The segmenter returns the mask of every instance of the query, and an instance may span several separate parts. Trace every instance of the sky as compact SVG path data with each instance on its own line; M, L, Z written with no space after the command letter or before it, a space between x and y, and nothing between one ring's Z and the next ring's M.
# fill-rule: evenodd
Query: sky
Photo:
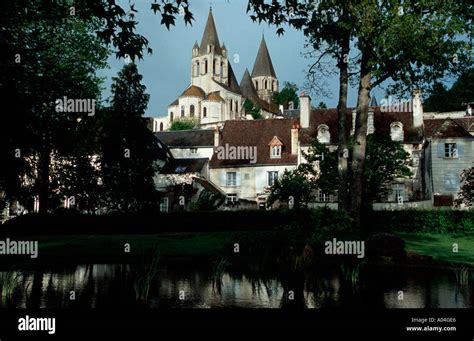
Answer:
M137 32L145 36L153 50L153 54L147 54L137 63L139 72L143 75L143 82L151 98L145 116L158 117L166 116L167 106L177 98L190 84L191 71L191 54L193 45L196 40L200 43L208 15L211 2L204 0L190 0L190 9L195 19L192 26L186 26L183 19L178 16L175 26L168 31L164 25L160 25L161 14L154 15L150 7L152 0L135 0L135 7L138 11L137 20ZM229 58L239 83L247 67L251 73L262 35L264 35L281 88L285 80L296 84L302 89L306 82L305 76L311 62L311 59L304 58L303 53L309 51L304 48L305 40L302 32L289 27L285 28L286 33L282 36L276 35L276 27L265 24L253 23L246 11L247 0L214 0L211 5L220 43L225 43ZM111 77L115 77L126 62L122 59L117 59L113 54L109 59L109 69L99 71L100 76L105 77L103 97L107 99L110 95ZM311 94L313 106L322 101L330 107L337 107L338 81L337 76L326 80L331 97L322 97ZM349 92L348 104L352 107L356 102L356 89L351 88ZM378 100L384 95L374 93ZM128 1L123 4L124 9L128 8Z

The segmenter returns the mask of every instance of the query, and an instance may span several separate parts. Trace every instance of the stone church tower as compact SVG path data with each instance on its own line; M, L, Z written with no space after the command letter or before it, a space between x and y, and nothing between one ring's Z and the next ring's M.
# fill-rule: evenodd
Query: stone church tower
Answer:
M251 76L256 90L260 98L267 102L271 103L271 94L276 91L279 91L279 86L278 81L268 49L263 34L262 38L257 56L255 62Z

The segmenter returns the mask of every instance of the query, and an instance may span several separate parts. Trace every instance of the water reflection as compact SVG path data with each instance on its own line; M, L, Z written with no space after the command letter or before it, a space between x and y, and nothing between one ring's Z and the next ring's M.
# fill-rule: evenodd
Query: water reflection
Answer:
M426 269L402 267L366 266L356 277L356 282L348 280L349 276L337 267L326 267L312 273L310 277L298 275L292 276L257 278L254 273L250 275L229 270L220 273L220 286L216 286L212 265L176 264L160 265L156 276L149 284L149 291L145 302L137 302L134 286L133 265L119 264L82 264L72 267L56 269L0 271L1 309L27 308L32 309L44 308L82 310L93 309L136 309L142 307L160 310L187 308L215 308L224 307L301 309L329 307L345 309L364 310L379 308L473 308L474 295L472 286L458 284L452 270Z

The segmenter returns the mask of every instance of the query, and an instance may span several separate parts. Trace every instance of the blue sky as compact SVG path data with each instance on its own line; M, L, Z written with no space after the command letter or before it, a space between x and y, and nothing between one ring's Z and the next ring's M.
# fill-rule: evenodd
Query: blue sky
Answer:
M138 24L137 31L147 38L153 51L151 55L147 54L138 64L139 71L143 76L143 81L150 95L150 99L146 116L162 117L166 115L167 105L176 99L190 83L190 67L192 46L196 40L200 43L209 10L210 2L203 0L190 0L190 7L195 19L192 26L185 26L184 21L178 16L177 24L168 31L160 22L161 18L160 14L154 15L150 7L152 0L137 0L135 8L139 11L137 16ZM273 62L276 73L281 85L286 81L290 81L302 88L305 83L305 75L311 60L303 58L305 40L302 32L291 28L286 28L286 33L282 36L277 36L275 27L262 24L253 23L246 11L247 0L213 0L212 5L213 13L220 41L225 43L234 71L239 82L247 66L251 73L263 32ZM109 60L109 69L102 71L98 74L106 78L104 85L104 98L110 96L111 77L115 76L123 66L124 60L118 60L113 54ZM337 103L338 82L337 75L327 81L331 97L322 97L311 94L313 104L316 105L323 100L329 107L335 107ZM356 89L349 89L349 105L356 105ZM376 92L376 97L380 102L381 92ZM234 62L234 55L238 55L239 63ZM123 6L128 9L128 1Z

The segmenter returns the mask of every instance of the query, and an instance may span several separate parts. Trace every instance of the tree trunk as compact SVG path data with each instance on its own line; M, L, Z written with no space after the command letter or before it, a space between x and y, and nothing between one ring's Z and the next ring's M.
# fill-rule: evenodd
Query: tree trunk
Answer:
M347 211L348 205L348 176L347 172L348 168L348 164L347 141L345 125L347 106L348 82L348 58L350 47L350 38L348 33L341 43L341 54L338 67L340 72L339 81L339 97L337 109L338 113L338 174L339 178L338 191L338 210L342 210Z
M366 151L367 135L368 112L370 99L371 81L371 73L368 64L368 53L363 51L362 56L360 74L360 80L358 94L358 98L355 129L353 153L352 157L351 170L352 179L351 184L351 211L354 221L356 227L360 227L361 223L364 177L364 171Z

